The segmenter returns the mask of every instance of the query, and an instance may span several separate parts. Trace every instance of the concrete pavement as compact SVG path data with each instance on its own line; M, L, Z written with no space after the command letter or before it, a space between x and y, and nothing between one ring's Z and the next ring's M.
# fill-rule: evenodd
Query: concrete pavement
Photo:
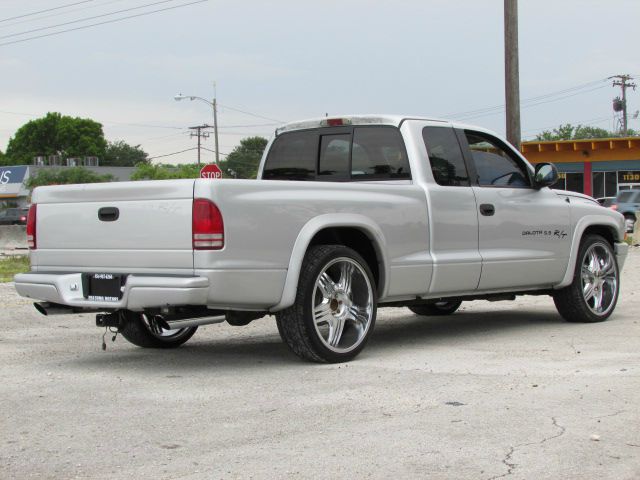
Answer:
M370 344L353 363L336 365L316 365L299 361L280 341L273 319L265 318L243 328L221 324L201 328L190 342L173 352L138 349L119 337L101 352L101 333L91 315L43 317L8 284L0 284L0 478L106 478L203 479L288 478L579 479L640 479L640 251L634 247L624 271L621 301L612 319L601 324L567 324L559 318L549 297L521 297L513 302L470 302L449 318L420 318L406 309L382 309Z

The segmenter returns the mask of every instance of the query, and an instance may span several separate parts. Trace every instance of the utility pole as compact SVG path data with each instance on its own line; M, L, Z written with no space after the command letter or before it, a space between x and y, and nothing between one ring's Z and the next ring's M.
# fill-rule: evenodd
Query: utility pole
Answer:
M205 130L212 127L206 124L202 125L189 127L190 130L194 130L196 132L189 135L192 139L195 135L197 138L197 149L198 153L197 160L197 164L200 165L201 161L201 138L205 138L205 139L209 137L209 133L203 130Z
M520 150L521 140L520 111L519 78L518 25L517 0L504 0L504 33L505 55L505 93L506 115L506 131L508 141Z
M216 164L220 163L219 162L219 152L218 133L217 110L217 99L216 82L213 83L214 89L214 96L212 104L213 111L214 129L215 151L215 156Z
M628 82L633 78L627 74L625 75L616 75L608 78L615 79L612 86L620 86L622 91L622 106L623 118L622 135L626 136L628 131L627 114L626 89L630 87L634 90L636 89L636 84Z

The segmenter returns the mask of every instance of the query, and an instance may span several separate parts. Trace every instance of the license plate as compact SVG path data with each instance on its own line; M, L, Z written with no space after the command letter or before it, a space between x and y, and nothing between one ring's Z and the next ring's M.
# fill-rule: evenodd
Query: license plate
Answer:
M91 301L108 302L118 302L122 297L126 279L126 275L107 273L87 273L82 275L84 297Z

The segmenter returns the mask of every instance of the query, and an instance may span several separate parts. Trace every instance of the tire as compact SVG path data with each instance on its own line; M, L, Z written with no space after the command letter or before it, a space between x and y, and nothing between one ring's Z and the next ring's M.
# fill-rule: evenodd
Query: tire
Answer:
M306 253L301 270L295 302L292 306L276 314L278 330L282 339L293 352L303 359L321 363L333 363L351 360L360 353L365 346L375 324L377 305L376 286L370 269L365 260L356 251L341 245L323 245L311 247Z
M460 300L453 300L449 301L443 301L429 304L409 306L409 309L415 314L423 316L441 316L453 314L459 308L462 303Z
M557 291L553 295L554 302L559 313L566 321L573 322L592 323L606 320L614 310L618 299L620 284L619 271L615 255L609 242L599 235L587 235L582 239L579 250L573 280L569 286Z
M163 330L160 326L155 326L156 332L141 313L128 311L122 311L124 325L118 330L126 340L137 346L145 348L158 348L165 349L178 347L190 339L195 333L198 327L189 327L176 330Z

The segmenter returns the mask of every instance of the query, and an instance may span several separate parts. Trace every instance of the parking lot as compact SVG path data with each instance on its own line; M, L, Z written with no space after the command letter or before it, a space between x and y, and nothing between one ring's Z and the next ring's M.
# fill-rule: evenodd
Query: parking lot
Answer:
M567 324L559 318L549 297L523 297L513 302L471 302L450 318L420 318L406 309L382 309L371 341L361 356L349 364L319 365L301 362L281 343L273 319L265 318L243 328L221 324L201 328L189 343L174 351L143 350L108 335L106 353L101 350L102 331L95 327L93 315L43 317L8 284L0 284L0 385L0 478L349 478L562 479L581 478L640 479L640 250L633 247L623 273L621 298L612 320L599 324Z

